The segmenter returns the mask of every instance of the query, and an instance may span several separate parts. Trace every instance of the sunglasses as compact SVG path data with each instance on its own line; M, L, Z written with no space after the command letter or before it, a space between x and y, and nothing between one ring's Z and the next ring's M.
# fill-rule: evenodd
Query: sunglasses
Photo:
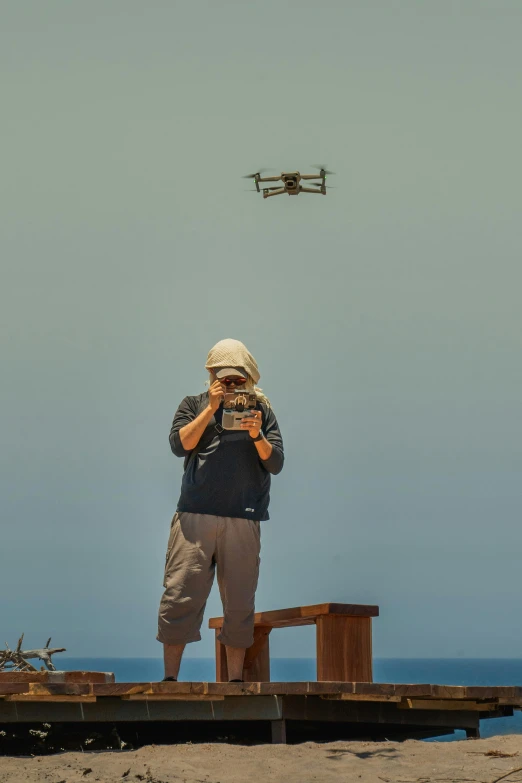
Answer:
M227 387L233 385L237 387L242 386L246 383L246 379L237 377L227 377L219 381Z

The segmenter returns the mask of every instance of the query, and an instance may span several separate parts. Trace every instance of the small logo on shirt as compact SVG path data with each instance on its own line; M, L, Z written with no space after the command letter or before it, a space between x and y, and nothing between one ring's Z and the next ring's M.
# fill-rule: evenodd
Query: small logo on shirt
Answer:
M245 508L245 511L248 512L253 512L256 510L253 508Z

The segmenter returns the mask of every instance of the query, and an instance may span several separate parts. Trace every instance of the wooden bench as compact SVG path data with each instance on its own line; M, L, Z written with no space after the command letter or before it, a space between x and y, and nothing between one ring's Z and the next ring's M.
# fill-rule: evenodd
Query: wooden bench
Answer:
M379 606L330 603L255 613L254 642L246 651L243 677L244 681L255 682L270 681L269 635L273 628L281 628L316 624L316 647L317 681L339 681L372 682L372 651L371 618L379 615ZM223 624L223 616L209 619L209 627L216 630L216 682L228 682L228 673L225 647L217 638Z

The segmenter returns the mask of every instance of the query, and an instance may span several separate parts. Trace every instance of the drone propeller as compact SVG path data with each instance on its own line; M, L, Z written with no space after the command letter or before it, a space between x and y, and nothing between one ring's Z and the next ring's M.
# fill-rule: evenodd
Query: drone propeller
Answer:
M259 189L259 191L255 188L251 189L244 189L246 193L247 192L258 192L267 191L279 189L279 187L275 186L273 187L263 187Z
M327 169L326 164L311 164L311 167L314 168L321 170L319 171L324 171L325 174L330 175L335 174L336 173Z
M260 176L264 173L269 171L273 171L273 169L267 168L261 168L256 172L251 174L245 175L244 174L242 178L255 178L256 176Z
M323 186L321 183L317 183L313 182L311 183L307 183L309 184L319 188L322 188ZM324 185L324 187L324 188L329 189L335 189L337 186Z

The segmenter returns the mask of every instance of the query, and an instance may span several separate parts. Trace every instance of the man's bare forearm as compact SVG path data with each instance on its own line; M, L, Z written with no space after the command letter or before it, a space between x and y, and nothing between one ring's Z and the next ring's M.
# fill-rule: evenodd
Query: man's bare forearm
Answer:
M256 441L254 445L255 445L259 456L262 460L267 460L271 456L272 450L272 445L264 436L262 440Z
M213 416L213 412L210 406L208 406L193 420L179 430L179 435L183 448L187 451L193 450L199 442L209 422Z

